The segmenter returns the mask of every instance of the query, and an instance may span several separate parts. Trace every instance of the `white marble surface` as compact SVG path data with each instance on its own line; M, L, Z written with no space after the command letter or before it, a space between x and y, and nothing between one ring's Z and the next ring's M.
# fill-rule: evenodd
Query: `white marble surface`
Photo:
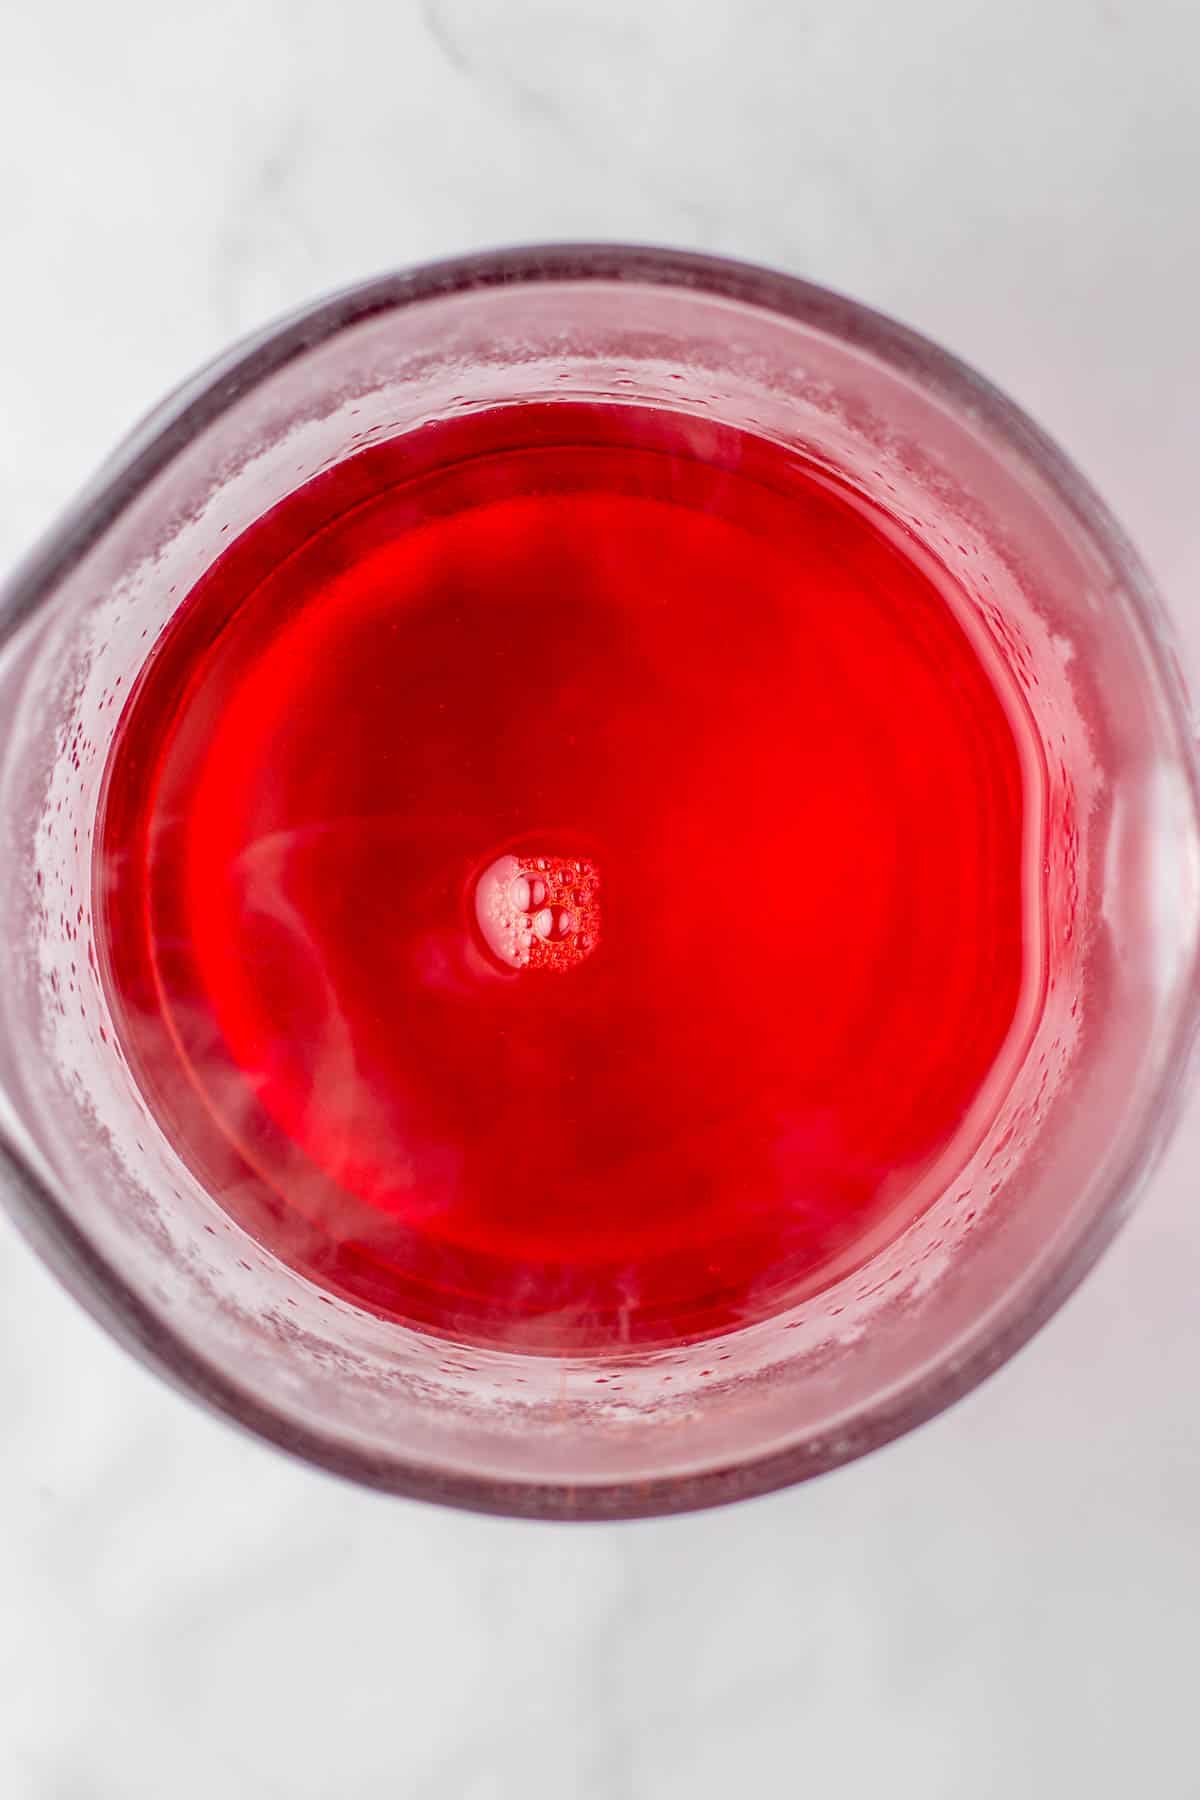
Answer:
M1018 1360L951 1414L874 1458L811 1487L723 1514L625 1528L532 1528L438 1513L353 1491L281 1459L171 1395L83 1319L6 1226L0 1233L0 1788L5 1800L359 1800L632 1800L793 1792L919 1800L1123 1800L1132 1791L1178 1800L1200 1793L1194 1742L1195 1647L1200 1606L1200 1105L1195 1104L1139 1216L1080 1295ZM976 361L1037 413L1111 498L1169 593L1200 677L1200 225L1193 197L1200 170L1200 16L1191 0L843 0L822 6L775 0L221 0L186 7L157 0L7 0L0 22L0 564L15 558L139 411L231 336L318 290L427 255L507 240L605 235L701 246L771 261L873 300Z

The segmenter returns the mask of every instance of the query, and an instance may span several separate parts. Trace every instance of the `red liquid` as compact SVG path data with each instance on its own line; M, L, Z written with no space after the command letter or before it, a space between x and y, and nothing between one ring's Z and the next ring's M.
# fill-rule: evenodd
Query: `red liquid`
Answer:
M432 427L363 453L300 489L231 546L178 612L134 690L112 754L96 876L107 987L127 1055L160 1123L228 1211L289 1264L367 1307L467 1339L562 1350L693 1337L761 1316L832 1280L910 1220L922 1174L952 1145L1013 1027L1027 972L1023 778L1012 697L958 620L949 580L883 519L777 445L671 413L564 403L502 408Z

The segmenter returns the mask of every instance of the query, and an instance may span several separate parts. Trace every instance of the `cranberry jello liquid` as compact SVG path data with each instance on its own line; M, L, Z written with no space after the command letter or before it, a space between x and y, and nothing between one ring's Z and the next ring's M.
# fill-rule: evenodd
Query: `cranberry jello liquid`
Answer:
M1013 676L970 619L952 574L894 519L792 448L668 408L566 400L489 406L364 449L306 482L229 543L172 616L130 692L108 759L94 869L100 971L124 1053L165 1134L224 1209L283 1262L367 1310L463 1342L560 1353L691 1341L769 1316L850 1271L911 1221L933 1169L964 1160L987 1122L989 1078L1027 1024L1043 961L1025 844L1038 760Z

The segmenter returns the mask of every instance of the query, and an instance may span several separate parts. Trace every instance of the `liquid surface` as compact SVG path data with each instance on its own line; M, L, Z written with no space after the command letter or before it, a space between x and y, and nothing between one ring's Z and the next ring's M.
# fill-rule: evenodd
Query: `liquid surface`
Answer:
M952 1156L1014 1024L1026 974L1022 765L1012 703L931 572L888 524L779 447L678 414L563 403L493 409L369 450L306 485L236 541L182 605L135 686L111 755L95 877L105 982L126 1054L160 1123L225 1208L287 1263L364 1306L467 1340L558 1351L696 1337L761 1316L832 1280L909 1221L936 1159Z

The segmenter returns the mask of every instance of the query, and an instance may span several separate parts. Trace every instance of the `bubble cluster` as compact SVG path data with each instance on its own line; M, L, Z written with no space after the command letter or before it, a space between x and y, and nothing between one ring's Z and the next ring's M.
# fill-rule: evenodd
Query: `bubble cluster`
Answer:
M491 862L477 880L474 899L475 916L487 947L509 968L565 970L579 964L595 949L600 936L599 874L589 859L508 853Z

